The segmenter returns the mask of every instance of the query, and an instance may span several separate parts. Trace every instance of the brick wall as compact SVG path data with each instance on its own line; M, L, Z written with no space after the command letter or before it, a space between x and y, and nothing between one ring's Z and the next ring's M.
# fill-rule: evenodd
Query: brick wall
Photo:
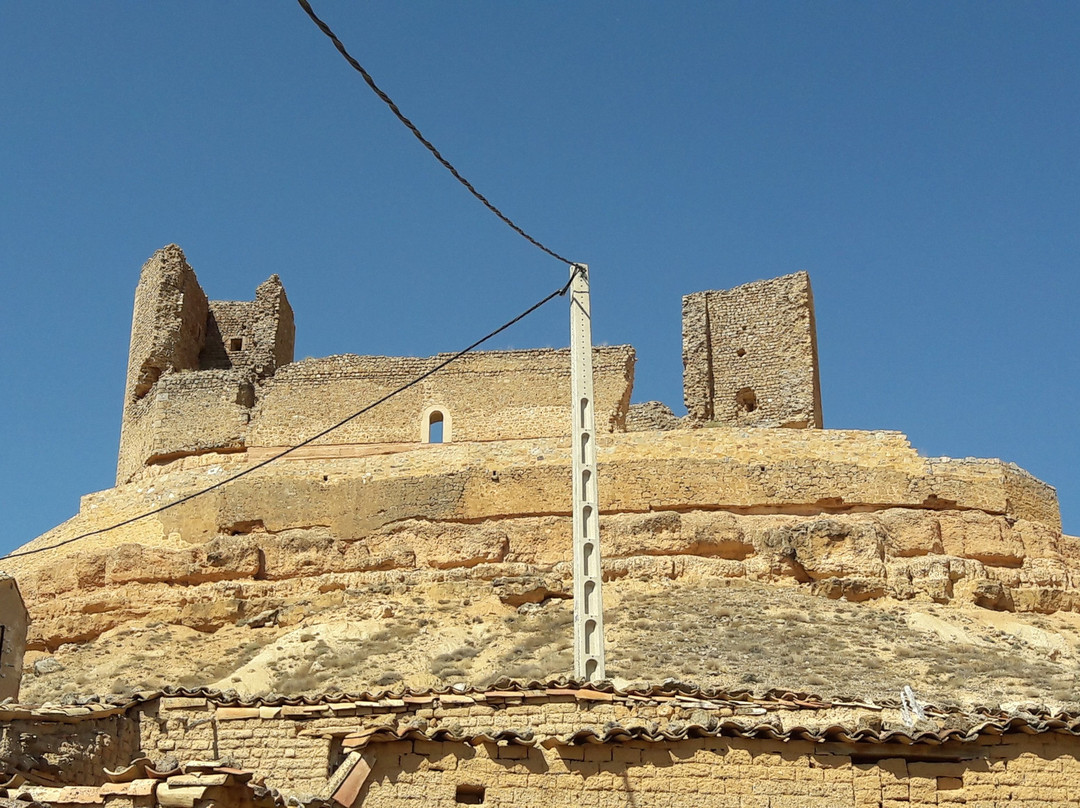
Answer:
M902 723L895 708L766 697L758 700L650 689L622 694L542 686L538 689L362 695L356 700L231 703L195 696L168 696L116 707L105 704L36 710L0 705L0 769L14 765L47 773L61 784L98 785L106 782L104 768L120 769L142 755L156 761L216 760L251 771L287 795L319 794L355 749L371 769L354 805L446 807L474 803L520 807L658 805L693 808L908 808L944 805L996 807L1080 805L1080 728L1071 716L979 716L950 712L896 734Z
M139 756L139 720L136 713L122 713L81 721L71 721L53 704L54 716L28 715L24 718L8 719L0 718L0 783L7 779L4 775L14 768L27 769L33 767L45 772L60 785L99 785L107 782L105 769L122 769Z
M691 419L743 426L823 427L813 301L808 273L801 272L777 278L748 284L729 290L699 292L683 297L683 335L684 401Z
M637 743L559 747L552 749L422 742L402 742L369 747L372 771L357 804L391 808L421 804L438 808L453 808L461 803L459 788L471 793L483 788L483 805L523 808L636 805L687 808L909 808L944 805L989 808L1022 805L1037 807L1080 805L1080 771L1075 738L1066 741L1019 738L978 752L971 760L934 762L891 758L868 760L882 754L871 745L831 745L827 751L812 742L727 739L700 739L659 744ZM968 757L968 750L955 749L958 756Z

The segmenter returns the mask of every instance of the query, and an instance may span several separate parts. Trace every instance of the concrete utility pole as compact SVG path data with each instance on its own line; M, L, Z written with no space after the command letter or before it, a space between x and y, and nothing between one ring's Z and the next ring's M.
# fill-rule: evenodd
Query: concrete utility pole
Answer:
M581 264L571 265L570 307L571 311L571 392L572 396L573 550L574 642L575 678L591 682L605 679L602 579L600 548L592 353L591 316L588 266Z

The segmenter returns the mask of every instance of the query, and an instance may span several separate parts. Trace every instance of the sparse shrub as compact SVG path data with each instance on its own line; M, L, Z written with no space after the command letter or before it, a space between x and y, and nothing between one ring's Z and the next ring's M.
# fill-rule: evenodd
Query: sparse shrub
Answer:
M545 672L543 668L537 664L525 663L520 665L510 667L506 669L505 675L512 679L525 681L540 680L545 679Z

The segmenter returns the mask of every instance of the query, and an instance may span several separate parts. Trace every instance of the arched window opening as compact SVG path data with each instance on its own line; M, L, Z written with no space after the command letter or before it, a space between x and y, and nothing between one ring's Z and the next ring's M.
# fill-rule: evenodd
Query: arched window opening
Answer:
M439 444L452 442L454 438L452 416L444 402L436 402L422 412L419 425L419 441L424 444Z
M428 433L427 442L433 444L440 444L444 442L444 417L442 412L438 410L433 410L428 417Z

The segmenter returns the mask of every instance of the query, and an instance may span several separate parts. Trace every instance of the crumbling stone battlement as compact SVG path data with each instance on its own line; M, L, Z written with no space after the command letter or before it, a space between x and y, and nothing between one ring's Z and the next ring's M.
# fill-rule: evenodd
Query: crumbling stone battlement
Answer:
M143 268L136 292L117 479L119 484L143 478L146 468L179 457L262 446L286 446L302 442L434 367L447 355L423 358L341 355L293 363L294 317L283 287L276 274L257 288L254 301L209 301L178 245L170 245L155 253ZM683 301L684 387L688 427L713 422L737 426L822 427L812 295L806 272L726 290L691 293ZM569 432L569 359L567 350L488 351L467 356L334 433L334 444L415 443L557 437ZM593 357L600 428L615 432L677 428L683 423L658 401L636 406L628 422L635 356L631 346L596 348Z

